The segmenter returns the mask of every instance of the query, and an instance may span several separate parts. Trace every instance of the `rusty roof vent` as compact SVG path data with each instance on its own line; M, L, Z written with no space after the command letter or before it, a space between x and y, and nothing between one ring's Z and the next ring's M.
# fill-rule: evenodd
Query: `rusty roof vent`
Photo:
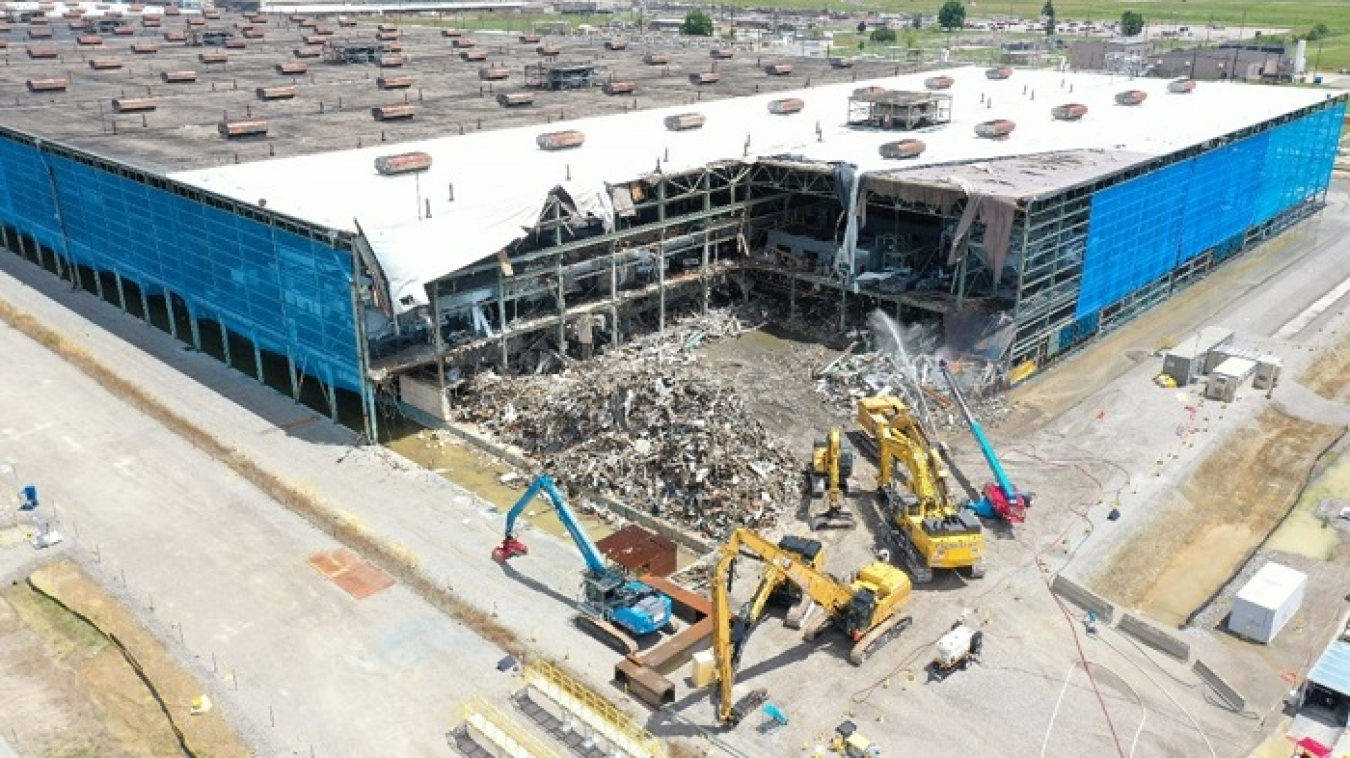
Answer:
M253 27L241 29L241 35L246 39L262 39L266 36L264 30Z
M603 93L607 95L617 95L633 93L638 89L636 83L629 81L611 81L605 83L602 87Z
M847 68L853 68L855 65L855 59L850 57L829 57L829 63L832 68L838 68L842 69Z
M1015 122L1005 119L998 119L980 123L976 125L975 132L978 137L990 139L1003 139L1009 136L1013 132L1016 127Z
M379 32L398 32L399 30L398 26L391 24L387 24L383 23L379 24L377 28Z
M456 38L464 36L464 31L459 29L450 29L441 29L441 36L445 38Z
M604 44L605 49L611 51L622 51L628 49L629 43L627 39L619 38L612 38L607 40Z
M377 63L380 68L387 68L400 67L405 64L406 59L402 54L392 54L381 55L378 59Z
M284 62L276 64L276 70L279 75L303 75L307 73L307 63L296 61L294 62Z
M247 43L243 39L237 38L232 38L224 41L224 47L227 49L244 49L247 47Z
M1147 98L1147 93L1139 90L1128 90L1116 94L1115 98L1115 102L1120 105L1129 106L1134 106L1142 104Z
M29 92L58 92L65 91L69 85L69 80L65 78L49 78L45 79L31 79L26 81L26 86Z
M260 119L237 121L223 121L218 124L218 131L221 137L228 139L234 139L263 136L268 133L268 121Z
M561 46L552 44L548 45L541 45L536 48L536 53L541 56L546 57L555 57L559 55L562 49Z
M947 76L937 76L925 79L924 84L927 89L932 90L945 90L951 88L955 81L953 77Z
M689 74L689 80L692 84L699 85L706 85L718 83L720 80L720 76L719 72L709 71L705 72L693 73Z
M31 28L27 30L27 35L29 39L51 39L53 35L51 28L41 27L36 28Z
M804 109L804 101L799 98L787 98L770 101L768 105L769 112L778 115L787 115L799 113Z
M146 112L156 110L156 101L152 98L120 98L111 100L111 107L114 113Z
M907 159L917 157L926 150L926 143L917 139L903 139L896 141L888 142L880 145L879 152L882 158L889 159Z
M165 31L163 35L164 40L170 42L186 42L186 33L181 31Z
M482 49L467 49L460 52L460 57L462 61L470 62L483 61L487 59L487 51Z
M123 64L120 58L112 57L102 57L98 58L91 58L88 62L90 68L94 70L115 70L123 68Z
M1081 119L1088 111L1087 106L1075 103L1058 105L1051 109L1052 118L1056 120L1067 121L1076 121Z
M1185 94L1193 92L1196 86L1196 82L1192 79L1183 78L1172 81L1168 83L1168 92L1178 94Z
M986 78L990 80L1005 80L1010 78L1013 73L1013 69L1006 66L1000 66L987 69L985 73Z
M560 131L537 135L536 142L540 149L551 151L580 147L584 144L585 136L583 132L575 130Z
M412 119L416 113L416 109L413 105L398 104L394 105L376 106L371 109L371 114L375 121L387 121Z
M727 48L714 48L710 50L710 57L714 59L724 60L734 58L734 50Z
M177 71L165 71L161 73L161 78L164 83L191 83L196 82L198 74L194 71L186 70L179 70Z
M269 87L258 87L255 91L256 97L260 100L267 101L293 99L297 94L297 88L294 86L273 86Z
M201 63L210 65L217 64L223 64L228 62L228 55L224 53L214 52L200 53L198 57Z
M397 41L400 37L400 33L396 32L378 32L375 36L375 40L383 42L388 42Z
M467 37L457 37L452 40L452 48L457 49L466 49L475 47L476 43L474 39Z
M58 57L59 53L56 47L38 46L29 46L27 49L27 54L30 59L53 59Z
M324 45L328 40L327 36L320 35L304 35L302 38L302 43L306 45Z
M293 48L293 56L298 59L318 58L320 55L320 50L316 48Z
M537 34L523 34L518 37L520 43L527 44L538 44L541 40L541 36Z
M516 107L532 105L534 101L534 92L511 92L509 93L499 93L496 97L498 104L503 107Z
M157 43L147 42L139 42L131 45L131 49L134 54L143 55L157 54L160 48Z
M668 116L664 119L664 124L667 129L673 131L683 131L701 128L706 122L706 118L703 114L695 112L680 114Z
M82 46L101 46L103 43L103 38L98 35L81 35L76 38L77 45Z
M642 61L647 65L667 65L670 61L670 56L666 54L662 53L649 52L649 53L644 54Z
M385 75L377 78L376 83L377 89L383 90L406 89L411 87L414 82L413 77L409 75Z
M488 66L479 68L478 73L479 80L490 81L500 81L509 78L510 73L510 69L503 66Z
M424 152L411 152L399 154L375 157L374 166L377 172L381 175L387 176L413 172L429 170L433 163L432 155Z
M781 63L767 65L764 68L765 73L770 76L786 76L792 74L793 68L791 64Z

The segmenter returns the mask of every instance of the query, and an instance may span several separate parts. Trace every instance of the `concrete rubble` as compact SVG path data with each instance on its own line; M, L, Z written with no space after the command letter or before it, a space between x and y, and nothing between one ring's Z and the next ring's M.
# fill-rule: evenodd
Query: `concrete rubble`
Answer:
M798 502L802 466L752 415L734 384L702 363L696 349L707 341L737 336L746 328L733 312L715 311L706 316L684 320L668 328L664 334L644 337L591 360L571 363L557 374L508 376L485 373L471 379L456 406L459 421L476 423L502 442L520 448L547 468L559 472L570 486L611 497L709 537L720 538L739 525L768 530Z

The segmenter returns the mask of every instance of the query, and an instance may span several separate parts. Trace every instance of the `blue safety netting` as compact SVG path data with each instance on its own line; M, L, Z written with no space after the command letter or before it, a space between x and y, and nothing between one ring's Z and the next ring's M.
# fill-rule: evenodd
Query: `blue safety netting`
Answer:
M1081 319L1165 274L1175 267L1181 240L1183 216L1178 207L1192 170L1190 162L1183 162L1153 172L1097 193L1093 198L1084 268L1076 317Z
M1229 253L1248 230L1287 209L1312 198L1328 186L1345 107L1344 103L1098 192L1093 197L1086 254L1076 318L1085 318L1161 277L1198 254L1214 249Z
M350 253L208 204L55 155L42 156L32 147L0 138L0 214L4 221L76 262L101 271L114 271L152 295L167 289L182 297L194 318L215 320L266 350L291 358L299 371L333 385L360 392L361 382L352 300ZM51 201L53 183L59 200L59 207ZM47 164L54 178L48 181Z

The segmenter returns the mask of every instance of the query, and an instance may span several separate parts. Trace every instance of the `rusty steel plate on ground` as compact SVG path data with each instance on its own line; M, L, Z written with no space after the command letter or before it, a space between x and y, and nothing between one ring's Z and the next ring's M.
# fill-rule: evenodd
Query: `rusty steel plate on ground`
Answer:
M335 550L316 553L308 559L309 564L318 570L354 598L361 600L395 584L391 577L380 569L347 548L340 548Z

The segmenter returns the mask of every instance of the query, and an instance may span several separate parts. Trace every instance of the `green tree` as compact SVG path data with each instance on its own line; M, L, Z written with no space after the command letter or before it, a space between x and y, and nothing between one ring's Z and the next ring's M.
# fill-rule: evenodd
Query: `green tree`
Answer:
M1056 28L1056 14L1052 0L1046 0L1046 1L1041 11L1041 15L1044 20L1046 36L1054 35Z
M938 22L941 27L949 31L962 28L965 22L966 12L963 3L958 0L947 0L941 7L938 14Z
M1307 41L1317 41L1329 35L1330 31L1329 27L1323 23L1319 23L1312 27L1312 28L1306 36Z
M709 37L713 36L714 28L712 17L700 9L693 9L688 12L681 27L681 33L690 36L696 36Z
M910 22L913 29L917 30L921 29L923 24L923 20L922 15L916 13L911 17Z
M897 38L896 32L887 26L882 25L872 30L869 36L872 43L879 44L891 44L895 42Z
M1140 35L1144 30L1145 20L1142 14L1133 10L1122 13L1120 32L1122 36L1129 37Z

